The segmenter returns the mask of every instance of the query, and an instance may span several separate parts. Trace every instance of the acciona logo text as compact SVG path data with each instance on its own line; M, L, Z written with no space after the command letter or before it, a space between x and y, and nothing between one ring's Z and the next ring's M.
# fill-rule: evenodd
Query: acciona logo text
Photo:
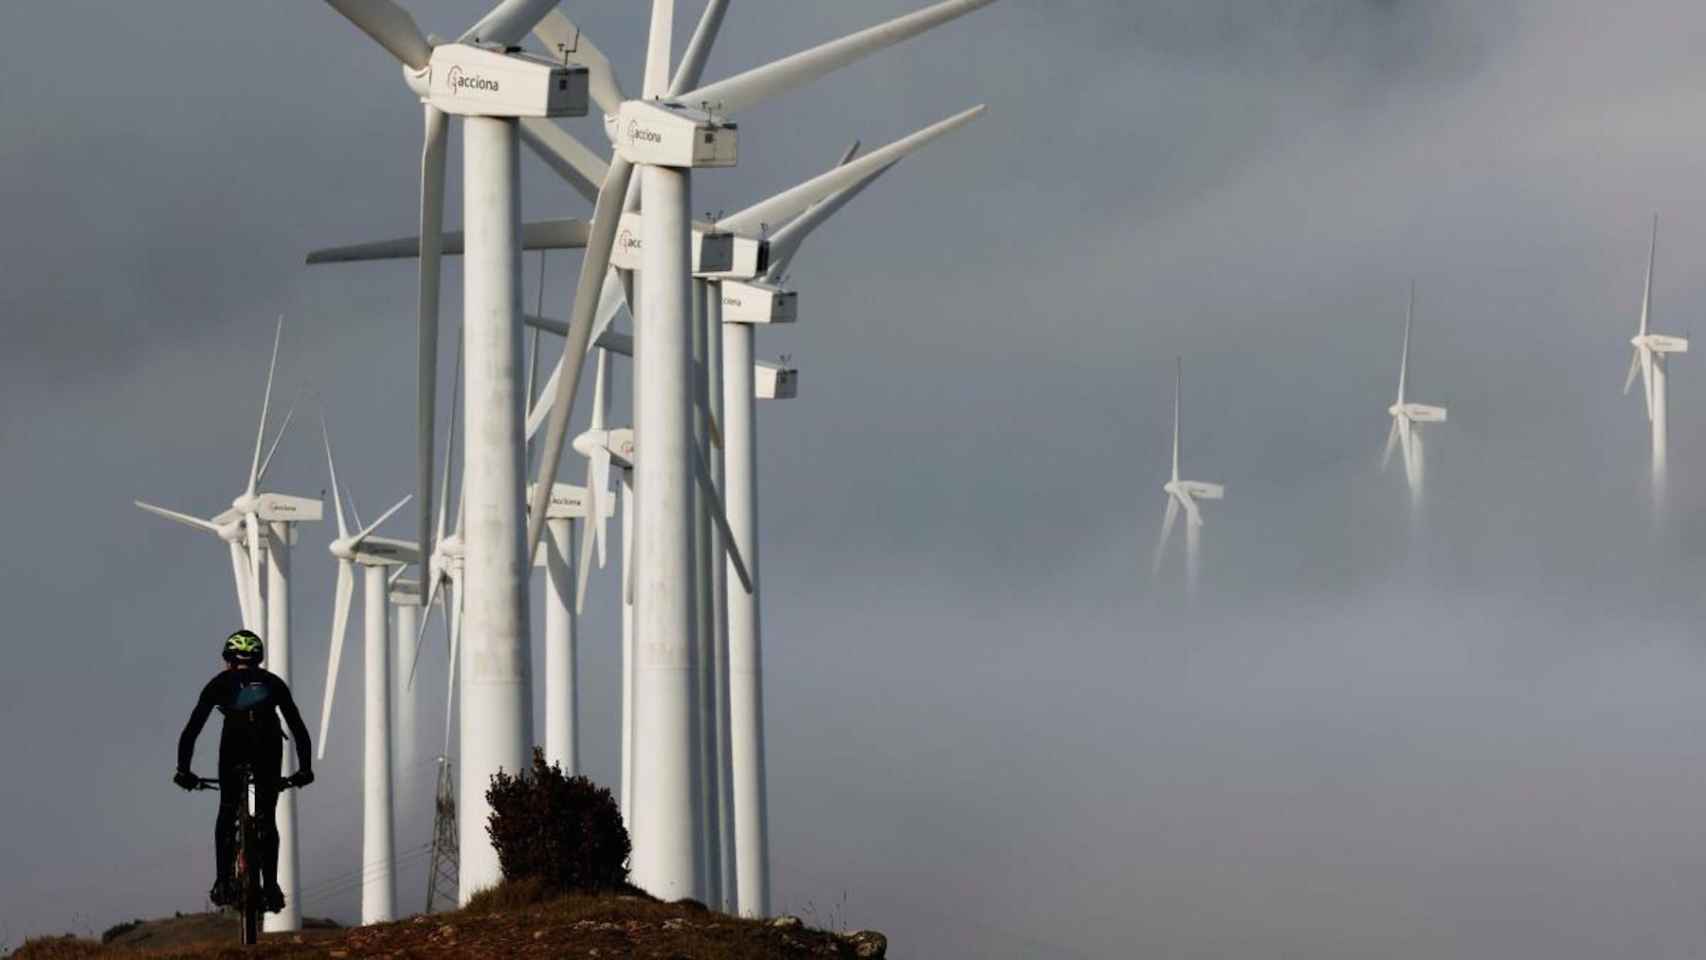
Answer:
M631 121L628 130L628 137L631 142L661 143L663 139L662 134L641 127L638 121Z
M458 94L465 90L476 92L497 93L501 89L498 81L474 74L468 74L459 65L451 69L447 78L450 91L453 95Z

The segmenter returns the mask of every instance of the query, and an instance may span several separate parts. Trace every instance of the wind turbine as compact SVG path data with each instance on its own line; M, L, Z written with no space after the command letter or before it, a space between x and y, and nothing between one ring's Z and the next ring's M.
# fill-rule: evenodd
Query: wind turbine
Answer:
M297 524L320 521L323 509L320 500L260 491L260 486L294 415L288 411L264 457L260 454L264 445L270 400L282 334L283 316L277 324L253 458L246 486L231 508L211 519L202 519L135 500L136 505L144 510L215 535L227 543L243 626L264 635L267 648L266 668L288 683L293 675L290 636L290 545L295 541ZM268 932L293 931L301 928L295 794L282 792L274 817L280 841L276 880L286 897L285 910L265 916L264 925ZM295 755L286 750L280 775L291 775ZM264 600L261 592L260 568L267 559L268 581Z
M1643 383L1646 409L1651 427L1651 465L1654 502L1661 507L1664 503L1668 468L1668 389L1667 376L1668 354L1688 352L1689 342L1686 338L1650 332L1652 285L1658 218L1656 213L1653 219L1652 236L1637 334L1631 340L1633 355L1624 387L1625 396L1629 393L1638 373Z
M390 569L418 561L420 552L414 543L372 536L373 532L411 500L407 495L370 525L352 535L347 524L329 438L323 416L321 424L330 474L339 536L329 547L339 566L324 698L318 742L320 759L324 759L338 673L354 587L355 566L364 569L364 731L362 885L362 921L364 925L395 920L394 831L392 788L390 692L391 678L387 597Z
M1411 402L1406 400L1408 362L1415 298L1415 286L1412 281L1405 323L1399 382L1396 402L1387 410L1393 421L1381 462L1382 472L1388 466L1395 448L1402 447L1404 465L1413 507L1420 505L1423 490L1424 470L1424 451L1419 425L1425 423L1442 423L1447 421L1447 408Z
M432 452L436 395L438 301L448 117L456 114L464 120L464 230L466 234L464 321L468 383L465 495L479 520L466 547L470 671L464 670L459 859L462 899L502 879L495 852L485 834L485 786L497 769L524 770L531 738L521 431L523 401L517 368L521 278L518 120L586 114L588 77L586 69L522 53L514 49L557 0L503 0L454 42L434 44L395 0L328 0L329 4L402 62L405 83L424 103L425 139L422 156L418 399L419 419L417 482L421 555L432 555L431 489L435 463Z
M1161 532L1154 555L1153 574L1159 576L1167 543L1181 509L1186 517L1187 596L1194 597L1200 573L1200 533L1203 523L1198 500L1223 500L1226 488L1220 484L1183 480L1181 474L1181 415L1182 357L1178 362L1175 382L1171 476L1162 487L1168 498Z

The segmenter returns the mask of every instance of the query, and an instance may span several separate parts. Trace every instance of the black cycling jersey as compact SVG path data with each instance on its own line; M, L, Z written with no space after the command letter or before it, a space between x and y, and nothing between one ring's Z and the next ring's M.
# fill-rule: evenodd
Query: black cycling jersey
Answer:
M260 667L240 667L220 672L206 684L178 742L178 770L190 769L195 742L212 711L216 708L225 716L219 751L219 767L222 774L238 761L250 761L255 772L278 770L284 735L280 725L280 713L295 745L298 770L312 770L310 738L286 682Z

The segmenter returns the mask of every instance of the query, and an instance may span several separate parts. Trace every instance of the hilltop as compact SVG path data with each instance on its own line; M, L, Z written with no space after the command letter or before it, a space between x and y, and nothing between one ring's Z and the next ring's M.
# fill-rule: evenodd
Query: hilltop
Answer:
M529 885L511 884L481 896L461 911L415 916L389 924L343 929L315 920L302 933L267 935L259 946L245 951L235 943L235 920L218 914L200 914L114 927L104 943L70 937L35 939L10 956L15 960L124 960L128 958L232 958L490 957L676 960L747 960L809 958L883 958L886 954L886 937L869 931L845 935L814 929L789 916L770 921L743 920L712 912L693 902L660 903L635 890L621 895L545 897Z

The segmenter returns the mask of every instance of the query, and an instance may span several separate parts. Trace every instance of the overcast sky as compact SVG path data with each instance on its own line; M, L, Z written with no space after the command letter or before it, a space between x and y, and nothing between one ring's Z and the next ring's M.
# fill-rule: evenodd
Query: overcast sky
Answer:
M1705 307L1706 195L1699 187L1706 9L1674 0L1608 5L1577 0L1006 0L804 91L743 114L740 167L694 178L698 210L735 210L823 169L857 136L873 147L981 101L989 115L910 159L813 237L795 268L802 322L761 336L761 354L791 353L804 372L800 399L761 408L762 553L776 910L889 932L901 957L1669 958L1704 952L1706 651L1698 636L1706 461L1697 360L1672 366L1672 510L1654 522L1639 399L1620 396L1653 212L1661 214L1654 312L1661 330L1688 335ZM175 737L237 616L222 545L131 507L136 496L210 516L240 491L253 441L273 319L287 315L280 393L326 407L344 478L369 518L406 492L412 475L413 265L304 268L311 247L414 232L420 117L390 58L323 4L14 4L0 73L1 463L0 603L12 624L0 687L1 941L196 908L210 879L212 799L170 786ZM306 911L353 922L360 814L359 659L346 657L328 756L301 802ZM734 3L708 75L719 77L918 6L916 1ZM1156 586L1147 568L1162 516L1173 358L1185 358L1185 472L1230 490L1207 510L1202 598L1185 606L1176 561ZM1409 281L1419 285L1411 398L1451 407L1429 438L1428 509L1412 530L1400 477L1378 473ZM584 743L593 779L617 780L615 567L598 580L582 636ZM335 573L327 524L305 530L294 561L297 699L318 714ZM570 7L633 85L645 18L634 3ZM313 496L328 484L304 402L271 477L277 491ZM418 759L400 776L399 852L428 842L431 761ZM524 165L528 217L586 216L586 204L530 159ZM424 29L453 37L483 5L411 0ZM546 268L546 311L565 316L578 258L559 253ZM423 737L438 729L444 655L436 646L423 665ZM423 902L426 864L417 854L399 867L402 907ZM444 316L458 316L460 270L451 268ZM452 149L452 222L459 222L460 151Z

